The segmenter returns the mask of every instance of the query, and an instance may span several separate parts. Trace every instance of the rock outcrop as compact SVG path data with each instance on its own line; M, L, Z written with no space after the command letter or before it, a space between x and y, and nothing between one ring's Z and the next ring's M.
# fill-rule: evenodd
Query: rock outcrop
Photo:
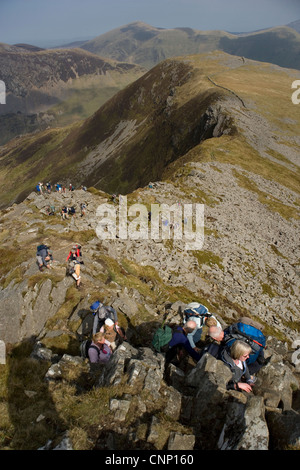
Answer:
M276 343L273 339L273 346L267 348L267 355L270 360L257 374L258 381L254 388L254 392L250 394L226 390L226 385L231 377L230 371L223 362L207 354L186 373L170 363L166 368L164 356L147 347L135 348L126 341L118 346L109 363L102 367L95 387L113 387L121 384L126 391L118 397L109 399L108 406L109 419L102 428L101 437L94 446L98 449L120 450L129 449L205 450L259 450L300 448L300 426L299 403L297 406L295 391L299 389L299 375L286 358L275 353ZM58 381L68 381L67 367L90 367L79 357L65 355L59 357L37 343L31 356L38 360L46 360L54 362L45 375L45 379L52 384ZM126 446L120 448L121 436L117 436L117 429L128 440ZM144 425L144 439L138 438L139 428ZM181 430L175 430L180 423ZM123 427L119 427L123 423L127 424Z

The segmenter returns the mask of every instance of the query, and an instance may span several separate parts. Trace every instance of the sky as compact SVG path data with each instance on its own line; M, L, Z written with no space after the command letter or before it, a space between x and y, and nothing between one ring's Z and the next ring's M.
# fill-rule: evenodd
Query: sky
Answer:
M138 20L155 27L167 28L182 27L188 27L198 30L223 30L231 32L248 32L280 25L284 25L300 19L300 0L0 0L0 42L9 44L26 43L42 47L51 47L68 43L73 41L90 39L116 28Z

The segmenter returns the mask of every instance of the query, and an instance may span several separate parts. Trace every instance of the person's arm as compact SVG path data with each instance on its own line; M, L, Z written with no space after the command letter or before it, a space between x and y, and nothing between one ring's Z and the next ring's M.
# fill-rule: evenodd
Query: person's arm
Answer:
M201 356L200 355L196 350L192 348L188 339L187 337L185 342L183 342L183 345L186 350L190 355L191 357L197 361L199 361Z
M187 335L187 337L192 348L195 349L196 347L193 337L196 330L195 328L195 330Z

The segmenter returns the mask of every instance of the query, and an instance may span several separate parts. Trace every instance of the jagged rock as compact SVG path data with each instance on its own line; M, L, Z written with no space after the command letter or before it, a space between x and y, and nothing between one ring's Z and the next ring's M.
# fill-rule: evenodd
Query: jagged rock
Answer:
M130 405L131 402L128 400L123 400L111 399L110 402L110 410L114 412L114 420L119 421L125 421Z
M252 396L247 397L246 403L238 397L235 396L235 398L233 402L228 403L227 412L225 423L218 441L218 448L221 450L268 450L269 436L268 428L265 419L265 408L263 402L263 398Z
M36 343L33 350L31 354L31 357L38 360L43 360L51 362L53 355L53 353L51 349L45 347L39 342L37 343Z
M300 417L299 413L295 412L294 410L284 411L277 409L267 409L266 418L270 432L272 448L275 450L291 450L300 448Z
M117 348L109 362L108 362L99 379L98 385L101 386L117 385L121 382L125 370L126 362L129 362L130 359L138 356L138 350L134 348L128 343L124 342Z
M255 387L255 393L265 396L265 401L267 406L271 406L277 408L279 406L285 410L289 410L292 408L293 390L299 388L299 383L297 379L293 374L291 370L287 365L283 363L281 356L277 356L277 362L274 354L270 362L265 366L261 368L257 375L258 379L258 383Z
M168 392L168 400L166 406L165 411L164 411L166 415L175 420L179 420L181 412L182 404L182 396L180 392L173 387L169 387Z
M169 437L167 448L167 449L172 451L179 450L192 450L194 449L195 441L195 437L194 435L184 434L172 432Z

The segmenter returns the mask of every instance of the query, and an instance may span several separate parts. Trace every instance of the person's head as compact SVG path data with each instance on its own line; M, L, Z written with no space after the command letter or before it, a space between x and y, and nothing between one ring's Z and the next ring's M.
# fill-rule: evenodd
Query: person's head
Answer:
M193 332L194 330L197 326L195 321L191 320L190 320L186 322L184 326L184 329L187 334Z
M246 343L242 341L238 340L236 340L233 344L230 349L230 354L232 358L233 359L237 360L238 359L242 361L246 361L246 360L249 356L252 350L250 346Z
M99 332L93 335L93 342L96 344L104 344L105 340L104 334L101 332Z
M214 325L210 327L208 333L209 336L216 341L222 341L224 337L224 333L222 329L222 328L219 327L215 325Z
M108 317L105 321L105 328L106 330L110 330L113 329L114 325L114 322L109 318Z
M215 318L211 317L207 317L205 320L205 325L209 328L215 326L217 326L217 322Z

